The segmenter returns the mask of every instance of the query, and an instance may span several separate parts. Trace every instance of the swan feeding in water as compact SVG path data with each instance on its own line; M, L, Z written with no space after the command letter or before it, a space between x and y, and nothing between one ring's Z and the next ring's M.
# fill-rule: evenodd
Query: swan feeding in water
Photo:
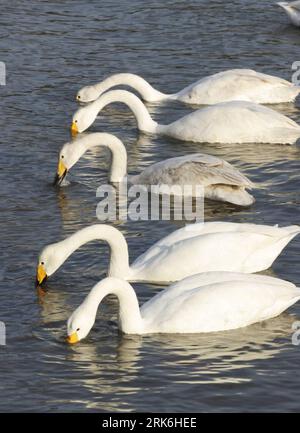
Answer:
M65 143L60 151L56 177L54 183L56 185L60 185L68 172L76 163L87 150L97 147L106 147L112 152L112 159L109 180L114 183L123 182L126 178L130 184L139 185L147 187L152 186L161 187L162 185L173 186L181 186L180 191L184 192L184 186L193 187L193 191L189 190L193 196L197 193L195 186L199 186L204 187L204 195L206 198L228 202L242 206L248 206L255 202L254 197L249 194L245 189L254 187L250 180L242 174L230 164L219 158L205 154L193 154L185 156L171 158L151 165L145 169L138 175L132 175L127 177L127 153L123 142L113 135L105 133L93 133L71 142ZM203 193L202 189L198 192Z
M284 9L290 20L295 26L300 27L300 0L296 0L298 1L288 2L278 2L277 4Z
M181 140L194 142L217 143L261 143L284 144L294 144L300 137L300 126L291 119L267 107L250 102L238 101L225 102L199 109L167 125L161 125L154 121L143 103L136 95L124 90L113 90L105 93L92 103L78 109L73 116L71 130L72 136L84 131L92 125L98 114L107 105L114 102L122 102L130 108L136 118L138 129L143 132L169 136Z
M126 73L115 74L94 85L84 87L78 92L76 97L77 101L86 103L94 101L107 91L116 86L121 85L127 86L137 91L144 101L149 102L157 102L167 100L174 100L181 101L188 104L195 104L210 105L222 102L237 100L241 100L258 103L266 104L270 104L290 102L294 101L300 92L300 87L284 79L266 74L247 69L233 69L214 74L199 80L186 87L182 90L174 94L165 94L155 89L144 79L136 74Z
M240 328L275 317L280 314L300 299L300 289L293 284L283 280L263 275L244 274L240 273L211 272L190 276L164 289L140 307L133 287L127 282L118 278L110 277L103 280L94 286L83 302L73 313L67 322L67 341L72 344L78 342L87 336L94 324L98 308L102 300L108 295L113 294L119 299L119 329L126 334L181 333L202 333L224 331Z
M157 242L136 259L133 263L129 266L129 255L127 243L122 233L114 227L106 224L95 224L82 229L63 240L49 245L44 248L39 256L36 277L37 283L42 284L45 279L54 274L73 252L86 243L96 240L107 242L110 247L111 254L109 268L107 275L130 281L140 281L167 284L201 272L222 271L252 273L262 271L269 268L284 248L300 231L300 227L296 225L285 227L241 223L221 222L202 223L190 224L171 233Z

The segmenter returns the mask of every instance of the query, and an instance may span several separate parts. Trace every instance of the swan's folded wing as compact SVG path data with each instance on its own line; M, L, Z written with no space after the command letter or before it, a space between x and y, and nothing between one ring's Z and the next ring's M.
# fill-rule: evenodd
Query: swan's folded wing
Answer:
M295 131L295 137L300 136L300 127L296 122L280 113L267 107L247 101L229 101L231 102L220 103L197 110L164 127L164 133L169 134L176 138L181 138L184 136L186 140L213 143L223 142L232 143L258 142L289 143L286 138L286 134L282 137L278 135L278 129L283 128Z
M254 187L253 183L249 179L228 163L224 161L220 160L214 164L208 164L201 161L194 160L194 161L187 162L180 167L178 171L184 170L182 171L189 173L189 177L196 183L206 186L219 184L235 186L242 187Z
M250 188L254 186L250 180L227 162L221 159L205 155L198 154L187 160L183 161L176 167L170 167L169 170L170 176L175 181L179 178L186 179L187 185L188 182L205 186L221 184L226 185L250 187Z
M300 290L290 283L269 280L259 281L252 281L248 278L244 282L242 277L238 280L229 280L187 290L183 282L181 292L167 289L153 298L143 306L141 310L143 318L149 321L148 325L162 332L207 332L238 328L273 317L286 309L300 298Z
M247 95L249 91L256 93L264 90L265 86L278 87L278 86L291 87L294 85L283 78L262 73L250 70L232 70L230 74L230 72L224 78L220 90L231 92L233 85L237 93L242 95L244 91Z
M153 165L145 169L138 178L138 182L150 185L159 185L163 184L172 185L195 185L197 184L205 186L217 184L222 184L235 186L254 187L249 179L243 175L236 169L232 165L221 159L210 155L202 154L193 154L184 157L172 158Z
M212 102L214 99L219 100L222 95L222 100L229 99L235 99L239 96L241 97L244 95L247 101L247 95L252 94L256 94L258 95L266 90L266 87L292 87L293 84L282 78L246 69L235 69L231 70L225 71L203 78L196 83L184 89L179 94L185 95L192 100L195 100L203 98L208 101L211 97Z

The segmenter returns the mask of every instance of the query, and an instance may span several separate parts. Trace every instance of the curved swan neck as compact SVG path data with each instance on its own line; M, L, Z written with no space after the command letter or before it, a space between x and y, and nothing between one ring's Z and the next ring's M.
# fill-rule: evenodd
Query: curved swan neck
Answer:
M127 91L123 90L113 90L105 93L92 103L96 108L98 112L107 105L113 102L120 102L125 104L131 109L134 114L136 118L139 130L150 133L155 133L157 126L157 122L153 121L148 111L142 101L135 95Z
M115 86L121 85L128 86L136 90L142 97L145 101L152 102L160 101L168 98L170 96L161 92L160 92L152 87L146 80L139 76L135 74L127 73L119 73L111 76L105 79L100 83L99 83L94 86L98 94L100 95Z
M80 230L66 239L57 244L58 248L63 252L63 263L72 253L83 245L91 241L98 240L105 241L109 244L111 252L108 274L110 276L117 276L121 278L127 278L129 271L129 259L127 242L121 232L115 228L111 226L103 224L96 224Z
M119 321L120 329L125 333L140 333L142 329L142 320L138 300L135 292L131 285L127 282L118 278L108 277L110 278L106 278L96 285L95 285L82 304L91 314L95 314L95 316L100 303L107 295L111 294L116 295L119 301Z
M111 151L112 157L109 180L112 182L121 182L125 177L127 173L127 152L125 147L121 140L115 136L111 134L105 133L93 133L82 139L82 144L84 148L84 152L92 148L97 147L107 147ZM77 146L80 144L75 142L71 143L75 146Z

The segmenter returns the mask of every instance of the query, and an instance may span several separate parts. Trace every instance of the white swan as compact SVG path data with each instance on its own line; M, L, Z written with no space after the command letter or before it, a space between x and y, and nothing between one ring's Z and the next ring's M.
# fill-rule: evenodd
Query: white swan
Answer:
M233 273L212 272L190 276L160 292L144 304L140 309L136 293L130 284L123 280L115 278L107 278L96 284L80 306L74 312L69 319L67 325L68 343L75 343L86 337L94 324L98 307L104 297L110 294L116 295L119 301L119 326L122 332L129 334L169 333L203 333L230 330L243 327L275 317L281 313L300 299L300 289L293 284L276 278L262 275L252 275Z
M112 90L104 94L92 103L78 109L73 116L71 131L72 135L85 131L95 120L99 112L107 105L113 102L122 102L130 108L136 117L138 129L147 133L155 133L170 136L178 139L196 142L219 143L283 143L290 144L295 143L300 136L300 126L289 118L269 108L249 102L236 101L221 103L197 110L168 125L161 125L153 121L143 102L136 95L124 90Z
M300 27L300 0L296 0L298 1L286 2L278 2L277 4L284 9L291 21L295 26Z
M163 185L167 185L171 187L176 185L181 187L179 192L186 186L194 187L190 195L197 195L196 185L204 188L204 196L210 199L224 201L243 206L247 206L251 204L256 200L247 192L245 188L252 188L254 185L244 176L230 164L219 158L205 154L192 154L190 155L171 158L151 165L144 170L140 174L132 176L128 176L127 180L131 184L139 185L147 187L154 186L159 188ZM85 152L94 147L101 146L107 147L112 152L112 160L110 174L110 182L121 182L126 179L127 171L127 153L124 144L116 137L110 134L104 133L93 133L71 142L65 143L60 151L56 177L54 184L61 184L67 173L76 163ZM201 188L197 194L203 194Z
M141 95L142 99L148 102L153 102L165 100L176 100L192 104L198 104L209 105L227 101L240 100L266 104L282 103L294 101L297 96L300 92L300 87L281 78L246 69L234 69L217 73L213 75L203 78L174 94L165 94L160 92L155 89L145 80L141 77L137 75L129 73L122 73L113 75L94 85L83 87L77 94L76 99L81 102L92 102L108 90L116 86L121 85L129 86L135 90Z
M270 267L286 245L300 232L300 226L291 226L282 228L264 225L223 222L207 222L188 225L173 232L156 243L140 256L130 265L127 242L121 232L114 227L103 224L97 224L82 229L62 241L46 246L40 253L37 270L37 283L41 284L47 277L52 275L67 259L71 254L83 245L94 240L106 241L110 245L111 255L108 276L117 277L131 281L143 281L165 283L181 280L182 278L202 272L215 271L225 271L250 273L262 271Z

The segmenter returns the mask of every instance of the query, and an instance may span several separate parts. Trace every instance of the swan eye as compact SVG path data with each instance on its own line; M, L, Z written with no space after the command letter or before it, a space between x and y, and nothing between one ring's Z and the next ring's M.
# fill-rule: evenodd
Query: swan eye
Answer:
M41 265L44 265L44 262L42 260Z
M79 121L75 120L75 124L76 123Z
M80 95L78 95L77 98L80 99Z
M80 328L78 328L77 327L76 332L80 331Z
M64 157L64 155L61 155L61 159L65 158Z

